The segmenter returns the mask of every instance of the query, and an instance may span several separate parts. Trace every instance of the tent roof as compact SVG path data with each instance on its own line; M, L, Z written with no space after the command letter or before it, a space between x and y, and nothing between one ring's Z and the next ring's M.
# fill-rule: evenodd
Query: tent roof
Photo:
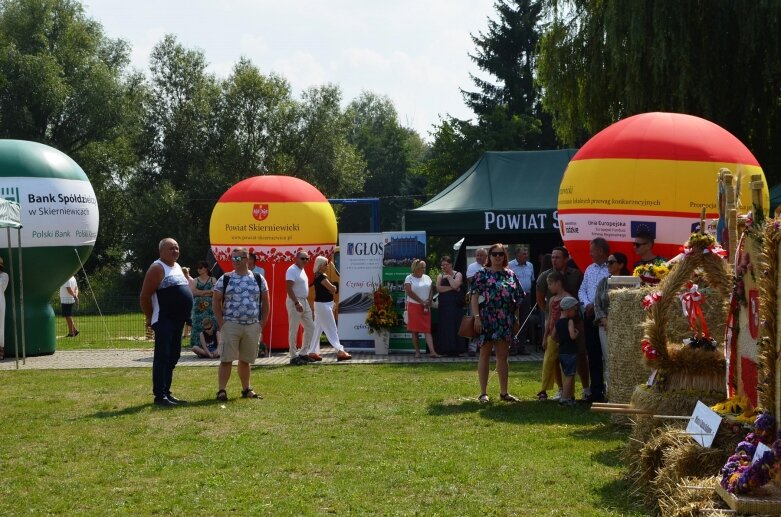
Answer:
M0 198L0 228L4 228L8 227L15 228L21 228L20 207L18 203L8 200Z
M547 151L523 151L487 152L459 178L437 195L419 208L405 211L405 230L424 230L430 235L458 235L488 233L510 234L539 233L551 234L559 232L556 222L556 214L560 182L570 160L578 150L572 149Z

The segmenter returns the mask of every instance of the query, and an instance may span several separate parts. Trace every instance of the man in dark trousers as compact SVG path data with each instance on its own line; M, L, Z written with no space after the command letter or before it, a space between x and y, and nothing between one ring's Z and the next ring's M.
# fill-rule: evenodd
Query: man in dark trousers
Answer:
M155 343L152 374L154 401L155 405L166 407L175 406L186 402L173 396L171 390L173 371L180 357L182 333L186 321L190 316L193 303L193 298L189 283L177 261L180 255L179 244L173 238L165 238L159 242L160 258L151 264L145 276L140 295L140 305L145 317L146 326L154 329Z
M590 253L593 263L586 268L581 286L578 292L578 298L584 311L584 323L585 329L584 334L589 367L591 393L590 397L586 397L587 401L594 402L603 402L605 393L603 360L601 344L599 337L598 323L594 321L594 301L596 297L596 288L601 280L609 276L607 261L610 251L608 242L603 238L595 238L590 243Z

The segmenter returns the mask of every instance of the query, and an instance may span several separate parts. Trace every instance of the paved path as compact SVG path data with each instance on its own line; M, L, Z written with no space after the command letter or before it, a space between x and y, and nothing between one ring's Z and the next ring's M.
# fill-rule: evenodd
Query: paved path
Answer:
M105 368L152 368L153 349L102 349L100 350L85 350L57 351L52 355L33 357L28 357L24 365L20 357L18 365L20 370L43 369L82 369ZM385 356L376 356L372 353L353 353L353 360L337 362L334 349L327 348L322 351L323 362L317 364L325 365L388 364L418 364L476 362L476 357L452 357L437 359L430 359L424 354L423 358L416 360L412 354L393 354ZM178 365L185 367L214 367L218 365L218 360L208 360L198 358L188 351L184 351ZM276 366L290 364L286 353L275 353L272 357L260 358L256 361L255 366ZM510 357L510 362L527 361L542 361L543 355L540 351L527 355ZM0 364L0 370L16 370L15 357L7 356Z

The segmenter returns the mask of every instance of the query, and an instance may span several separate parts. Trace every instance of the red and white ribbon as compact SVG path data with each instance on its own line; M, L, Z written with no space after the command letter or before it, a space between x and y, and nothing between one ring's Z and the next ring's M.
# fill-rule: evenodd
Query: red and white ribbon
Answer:
M704 299L704 295L698 290L698 285L690 282L687 285L687 291L680 295L682 303L682 308L684 316L688 318L689 327L699 334L699 327L698 323L701 324L703 336L709 338L709 333L701 305Z
M661 299L662 295L661 291L658 291L651 294L647 295L643 298L642 303L644 310L648 310L656 303Z

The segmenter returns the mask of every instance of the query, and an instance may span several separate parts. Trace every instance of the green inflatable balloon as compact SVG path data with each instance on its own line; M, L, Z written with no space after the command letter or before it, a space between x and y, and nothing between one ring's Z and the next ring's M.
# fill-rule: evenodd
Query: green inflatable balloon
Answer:
M39 143L14 140L0 140L0 197L20 203L22 228L21 233L22 265L24 296L24 325L27 356L53 354L56 346L55 315L50 302L51 295L80 268L93 249L98 231L99 215L96 197L87 176L77 163L60 151ZM20 324L21 318L18 248L19 242L16 229L12 229L10 245L13 251L14 271L9 271L8 242L7 229L0 231L0 254L5 262L6 272L12 275L17 307L16 316ZM14 341L10 287L6 291L5 348L6 356L14 355Z

